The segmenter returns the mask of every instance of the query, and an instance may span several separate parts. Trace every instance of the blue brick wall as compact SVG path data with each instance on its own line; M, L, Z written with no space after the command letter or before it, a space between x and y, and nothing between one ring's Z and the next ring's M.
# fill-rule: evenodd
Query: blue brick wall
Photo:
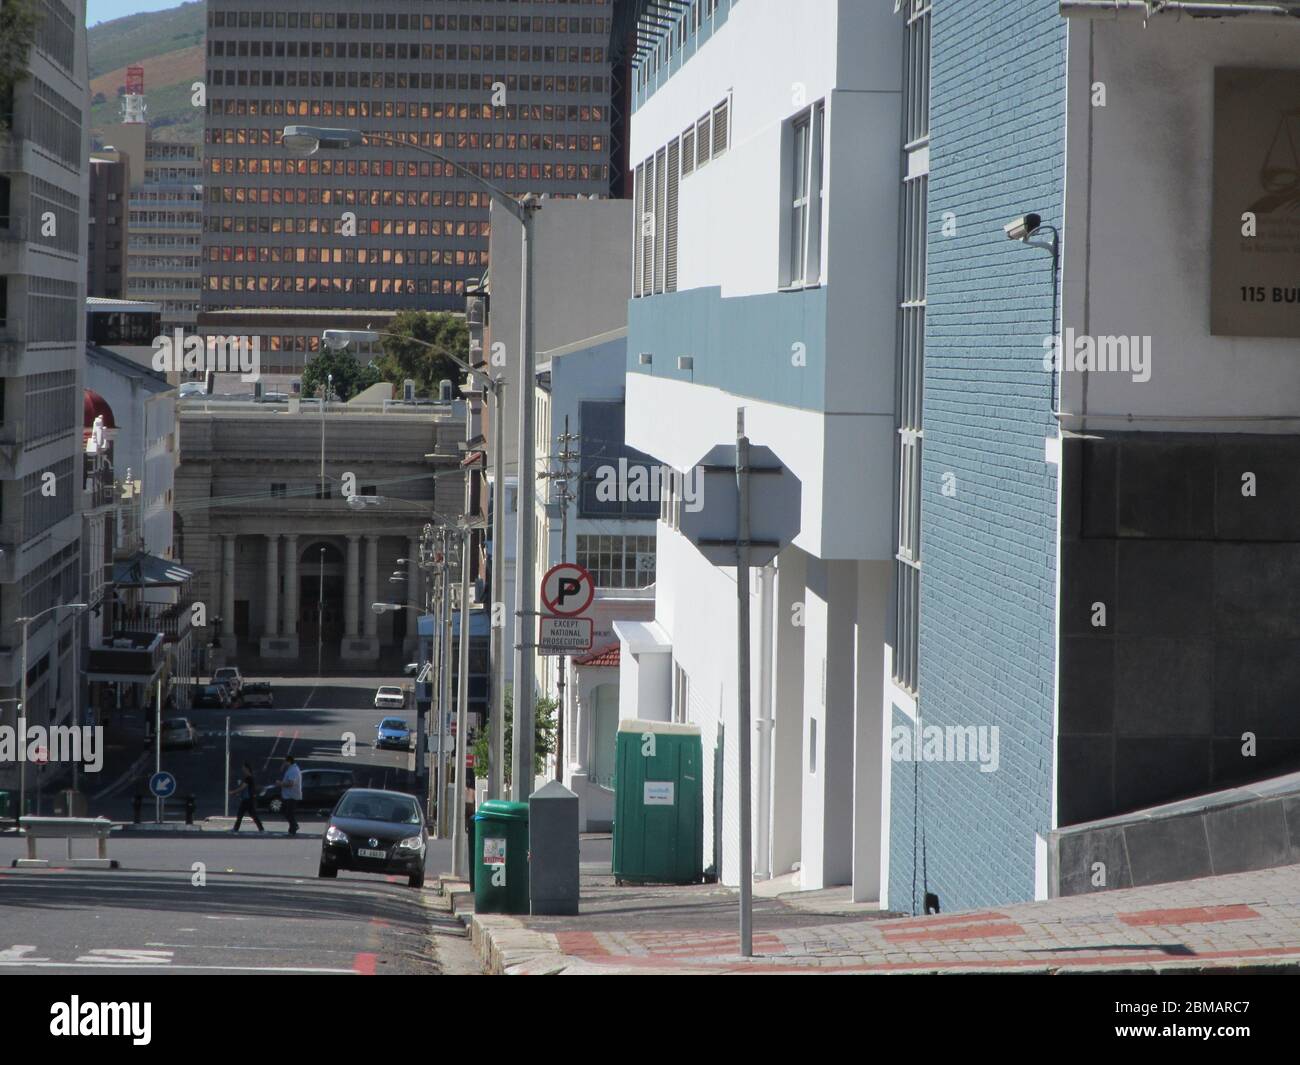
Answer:
M928 264L921 546L919 705L924 725L999 726L1000 769L982 774L976 764L921 763L918 773L924 853L910 839L911 795L892 821L904 859L891 868L891 898L908 899L913 870L924 866L927 889L938 894L944 909L976 907L1033 897L1035 836L1049 831L1052 784L1056 467L1045 462L1043 441L1057 430L1050 412L1050 375L1042 370L1043 338L1053 333L1051 252L1006 240L1002 228L1008 220L1032 210L1059 227L1063 204L1065 27L1055 0L989 4L986 0L940 0L933 12ZM895 762L894 772L911 787L913 765ZM956 495L943 495L944 473L956 475ZM943 235L946 212L955 214L956 235Z

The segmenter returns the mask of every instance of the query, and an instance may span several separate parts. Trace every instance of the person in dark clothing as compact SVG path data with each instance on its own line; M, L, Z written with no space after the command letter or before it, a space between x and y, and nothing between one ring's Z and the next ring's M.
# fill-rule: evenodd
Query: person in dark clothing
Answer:
M240 802L236 821L231 832L238 833L245 815L250 816L260 832L265 830L256 810L256 795L255 782L252 765L246 762L243 765L243 773L241 781L230 793L240 792Z

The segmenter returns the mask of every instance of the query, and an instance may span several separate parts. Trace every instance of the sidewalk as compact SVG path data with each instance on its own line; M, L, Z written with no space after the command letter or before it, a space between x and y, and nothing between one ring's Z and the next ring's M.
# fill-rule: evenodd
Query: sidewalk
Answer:
M581 915L574 917L473 916L471 922L473 942L489 972L513 975L545 974L908 973L1013 972L1047 973L1118 972L1300 971L1300 865L1282 868L928 917L896 917L846 905L846 890L754 899L754 959L738 956L736 895L719 885L614 887L611 876L583 868ZM456 910L472 905L471 897L456 895Z

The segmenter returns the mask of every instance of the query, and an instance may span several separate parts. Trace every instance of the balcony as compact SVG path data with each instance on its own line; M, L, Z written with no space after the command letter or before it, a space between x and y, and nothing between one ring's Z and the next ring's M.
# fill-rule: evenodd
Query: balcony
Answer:
M175 604L139 603L132 605L117 603L113 604L112 617L112 631L115 637L141 637L161 634L165 643L175 643L190 630L191 604L187 599Z
M88 648L87 674L89 679L96 680L143 683L149 683L155 676L165 660L164 639L163 633L145 633L136 635L116 636L104 646Z

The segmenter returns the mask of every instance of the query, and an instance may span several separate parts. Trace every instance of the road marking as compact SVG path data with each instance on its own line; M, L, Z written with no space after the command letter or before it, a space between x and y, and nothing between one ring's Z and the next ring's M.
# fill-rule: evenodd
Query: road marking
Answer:
M134 964L169 965L173 956L171 951L131 949L97 948L75 959L77 963L97 963L109 965Z
M354 968L342 968L295 966L215 965L196 963L181 963L169 966L169 971L198 971L286 973L355 975L358 971ZM0 960L0 968L45 968L103 970L108 968L129 969L129 964L116 964L73 962L41 960L26 962L15 962ZM147 967L156 970L156 964Z
M284 729L277 730L276 737L263 765L263 772L267 769L275 755L275 752L284 733Z
M148 763L148 754L142 754L118 779L91 797L96 801L104 798L119 790L139 776L140 772Z
M353 967L353 972L362 975L375 975L377 964L377 955L369 952L362 952L355 955Z
M39 962L48 961L48 958L28 958L23 956L36 950L36 946L28 945L15 945L4 950L0 950L0 964L11 962Z

